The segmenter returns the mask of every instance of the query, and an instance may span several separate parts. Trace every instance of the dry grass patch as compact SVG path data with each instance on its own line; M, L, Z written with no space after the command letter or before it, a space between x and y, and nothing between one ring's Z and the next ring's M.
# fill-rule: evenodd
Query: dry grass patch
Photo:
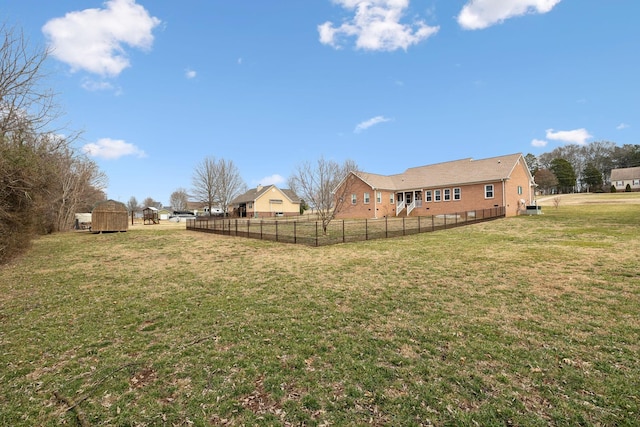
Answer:
M59 401L56 394L76 404L92 425L429 425L502 425L632 425L640 410L637 308L640 304L640 274L636 264L640 248L639 211L631 204L594 204L546 209L542 216L520 217L409 237L316 248L266 242L149 226L120 234L64 233L39 239L27 255L0 269L0 378L4 392L0 399L0 425L55 425L77 423L77 412Z

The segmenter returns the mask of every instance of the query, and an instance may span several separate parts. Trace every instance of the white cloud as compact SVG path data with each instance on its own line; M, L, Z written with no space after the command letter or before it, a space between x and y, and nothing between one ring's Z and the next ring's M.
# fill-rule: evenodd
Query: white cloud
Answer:
M72 72L83 70L103 76L116 77L131 64L124 46L146 50L150 49L154 39L152 31L161 21L151 16L143 6L136 4L134 0L107 0L103 9L96 8L70 12L63 17L55 18L47 22L42 29L49 42L52 56L70 66Z
M273 174L273 175L265 177L260 180L259 179L259 184L263 186L271 185L275 185L277 186L285 182L285 178L278 174Z
M185 77L188 79L192 79L196 77L197 76L197 72L193 70L189 69L186 69L185 72Z
M548 143L547 141L538 139L533 139L531 143L532 146L535 147L545 147Z
M354 130L354 133L359 133L377 124L387 122L392 120L383 116L377 116L362 122L357 125Z
M82 147L83 151L90 156L110 160L117 159L124 156L133 155L140 157L146 157L145 152L134 145L126 142L123 140L116 140L108 138L102 138L96 142L87 144Z
M501 23L510 18L523 15L529 13L546 13L552 10L561 0L469 0L463 8L457 18L459 25L465 29L472 30L483 29L493 25Z
M592 134L591 136L586 129L582 128L568 131L554 131L554 129L548 129L546 132L546 139L557 140L582 145L586 144L587 139L592 138Z
M121 95L122 91L120 87L115 86L110 82L102 80L95 80L87 78L82 80L81 87L86 90L91 92L102 91L113 91L117 95Z
M618 130L622 130L630 127L631 126L625 123L621 123L615 128Z
M332 23L328 21L318 26L319 37L320 43L340 48L340 41L346 37L356 37L356 49L382 51L393 51L399 49L407 50L407 48L424 40L438 32L439 27L428 26L424 21L418 20L411 25L399 23L403 14L409 5L409 0L333 0L333 2L356 14L353 18L337 27Z

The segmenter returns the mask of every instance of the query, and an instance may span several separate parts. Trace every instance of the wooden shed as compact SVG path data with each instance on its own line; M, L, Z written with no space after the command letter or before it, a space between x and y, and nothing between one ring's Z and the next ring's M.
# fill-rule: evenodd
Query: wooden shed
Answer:
M120 202L112 200L107 200L96 205L92 211L91 228L92 232L120 232L128 230L128 211L126 205Z

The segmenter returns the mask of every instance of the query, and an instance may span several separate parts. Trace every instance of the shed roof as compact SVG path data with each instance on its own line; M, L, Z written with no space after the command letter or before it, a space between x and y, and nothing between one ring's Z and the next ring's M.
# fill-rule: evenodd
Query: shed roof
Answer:
M92 212L123 212L127 213L128 209L124 203L110 199L105 201L97 203L93 208Z
M630 180L636 179L640 179L640 167L632 167L628 168L620 168L611 170L611 181Z

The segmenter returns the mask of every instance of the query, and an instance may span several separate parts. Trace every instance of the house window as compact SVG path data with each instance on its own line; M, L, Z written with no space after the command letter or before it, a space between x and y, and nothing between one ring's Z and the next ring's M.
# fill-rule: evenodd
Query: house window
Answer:
M376 199L377 203L382 203L382 192L378 191L377 193L376 191Z
M640 185L640 179L634 179L633 181L633 185L635 186Z
M518 195L522 195L523 194L523 190L522 186L518 186L517 190L518 194Z
M454 188L454 200L461 200L461 188Z
M428 202L432 202L433 198L432 195L432 191L430 190L426 190L425 193L425 201Z
M247 208L252 209L253 207L253 202L248 202L247 207Z
M370 193L366 192L364 194L364 199L363 197L364 203L365 204L369 204L370 202Z
M351 201L352 205L355 205L357 202L357 196L356 194L352 194L351 197Z
M624 182L622 181L616 181L616 187L622 187L624 186Z
M434 196L435 202L437 202L441 201L441 189L440 191L439 189L434 191Z
M394 204L394 193L392 193L394 192L390 193L390 200L389 198L390 204Z
M444 189L444 200L446 201L450 201L451 199L451 190L449 189Z
M485 185L485 198L493 198L494 196L494 186L491 184L487 184L489 185Z

